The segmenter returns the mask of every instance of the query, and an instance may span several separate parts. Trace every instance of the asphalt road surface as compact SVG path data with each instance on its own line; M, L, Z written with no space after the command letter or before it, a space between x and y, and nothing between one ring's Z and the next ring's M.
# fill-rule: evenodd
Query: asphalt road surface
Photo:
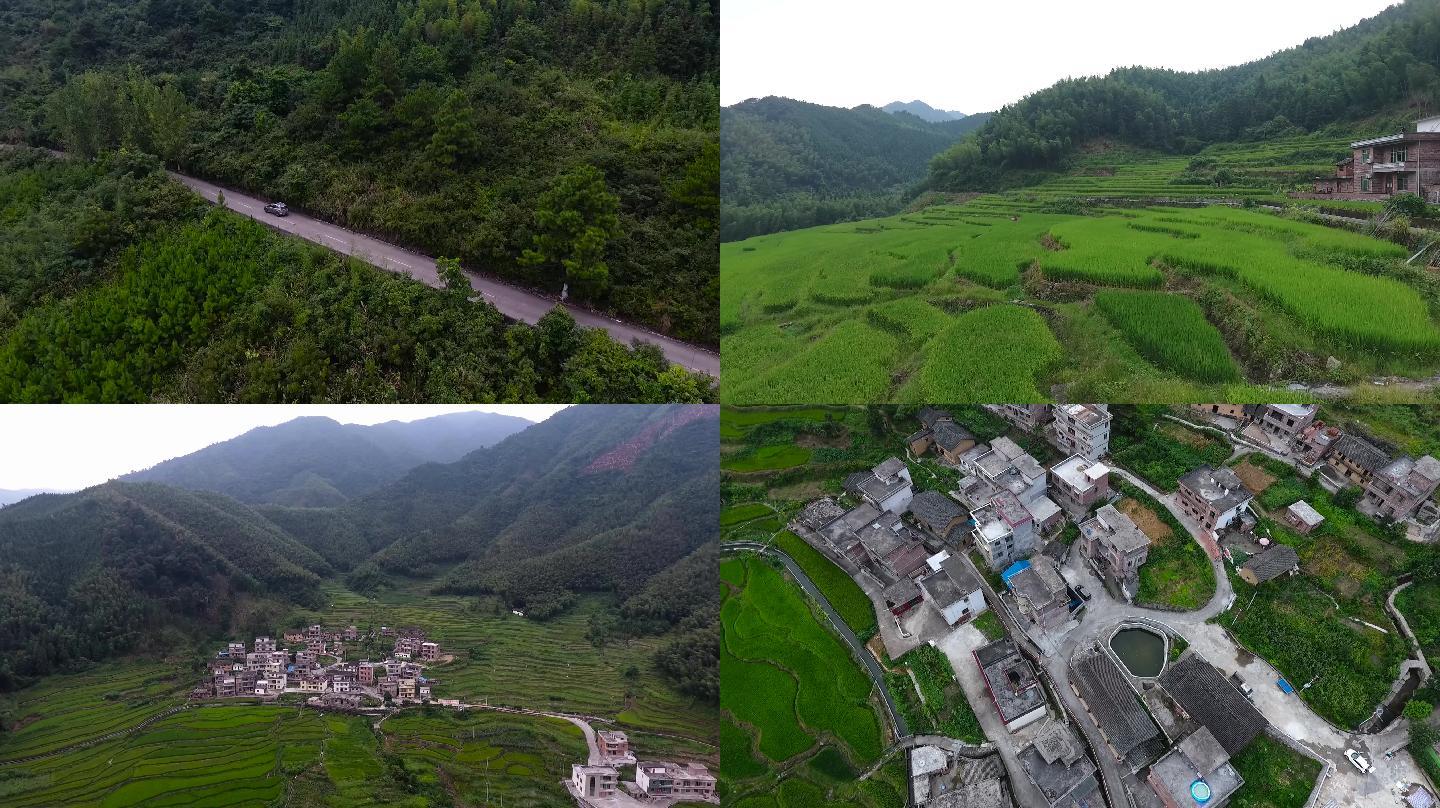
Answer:
M435 259L292 211L289 216L281 218L263 212L265 201L230 189L224 189L226 208L281 230L344 254L359 258L381 269L408 276L434 287L440 286ZM657 344L669 361L692 371L698 371L719 379L719 355L700 347L685 343L583 308L565 304L566 308L579 325L606 330L615 340L627 346L636 340ZM555 300L466 270L472 287L503 314L514 320L534 324L559 303ZM218 198L221 188L205 181L172 172L173 177L212 202Z

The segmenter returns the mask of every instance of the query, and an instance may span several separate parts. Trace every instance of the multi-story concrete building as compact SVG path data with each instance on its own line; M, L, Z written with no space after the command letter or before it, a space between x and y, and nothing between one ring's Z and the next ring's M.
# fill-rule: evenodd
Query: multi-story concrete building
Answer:
M236 642L232 642L227 644L227 656L234 658L241 658L246 656L246 646L242 643Z
M1044 718L1047 712L1047 700L1044 689L1033 667L1021 654L1013 641L1006 636L977 649L973 653L985 681L994 706L1008 729L1013 732Z
M1001 491L989 503L971 513L975 526L973 533L976 546L992 570L1000 570L1017 560L1028 556L1036 550L1037 533L1032 515L1010 491Z
M1303 430L1312 423L1318 410L1318 405L1310 404L1266 404L1263 409L1257 422L1262 432L1278 445L1287 446L1293 442Z
M1058 563L1047 555L1038 554L1033 556L1024 568L1012 574L1007 572L1006 582L1014 595L1018 610L1023 617L1033 624L1047 630L1058 628L1068 620L1070 599L1066 583L1059 570Z
M1091 461L1075 453L1049 469L1049 483L1048 494L1053 500L1073 515L1083 515L1096 503L1108 497L1110 491L1108 483L1109 468L1103 464Z
M1440 482L1440 461L1426 454L1417 460L1404 455L1373 473L1357 506L1361 512L1379 519L1402 520L1410 516L1433 495Z
M273 638L269 637L256 637L254 641L253 651L264 653L274 652L276 649L276 644Z
M629 745L628 736L623 731L598 731L597 736L597 747L603 762L623 765L636 762Z
M619 775L615 766L572 764L572 775L570 783L580 797L587 799L604 799L616 797L619 786Z
M1097 510L1095 517L1079 525L1080 533L1080 551L1111 591L1128 601L1132 601L1138 591L1138 571L1147 559L1151 541L1128 516L1108 503Z
M1046 429L1050 440L1064 452L1078 455L1092 462L1099 461L1108 451L1111 417L1106 404L1066 404L1053 406L1053 419Z
M1201 525L1203 529L1217 535L1235 519L1253 498L1253 494L1229 468L1215 469L1207 465L1203 465L1180 478L1177 499L1183 511Z
M429 641L420 643L420 658L427 661L437 661L440 655L438 643Z
M1359 198L1376 198L1403 192L1415 193L1432 202L1440 203L1440 115L1418 120L1412 131L1359 141L1351 143L1352 155L1337 163L1334 177L1316 179L1315 190L1320 193L1331 193Z
M649 797L677 797L683 799L709 800L715 796L716 779L702 763L649 762L636 763L636 786Z
M1041 429L1052 417L1051 406L1043 404L992 404L984 405L985 409L997 415L1021 429L1034 434L1039 434Z

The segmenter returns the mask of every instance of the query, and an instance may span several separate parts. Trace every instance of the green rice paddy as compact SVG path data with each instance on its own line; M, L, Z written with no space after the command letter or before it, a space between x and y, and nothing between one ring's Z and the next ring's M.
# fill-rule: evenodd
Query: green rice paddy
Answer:
M1283 395L1289 381L1359 387L1366 375L1428 376L1440 367L1440 330L1432 313L1432 290L1402 270L1405 246L1263 210L1231 207L1130 207L1142 200L1284 200L1266 187L1174 185L1191 158L1124 156L1105 166L1102 154L1074 173L1026 190L877 219L774 234L721 245L722 396L727 403L1047 400L1058 384L1119 400L1234 400ZM1221 150L1210 156L1261 184L1276 185L1322 168L1340 141L1303 139L1256 145L1263 155ZM1117 199L1114 209L1074 203L1076 197ZM1151 297L1122 296L1123 290L1147 290Z
M873 685L843 643L816 616L796 585L765 560L752 556L731 557L722 562L722 682L721 779L728 791L726 804L754 808L828 807L899 808L905 804L904 757L890 759L873 778L856 782L856 774L877 760L884 746L884 735L872 696Z

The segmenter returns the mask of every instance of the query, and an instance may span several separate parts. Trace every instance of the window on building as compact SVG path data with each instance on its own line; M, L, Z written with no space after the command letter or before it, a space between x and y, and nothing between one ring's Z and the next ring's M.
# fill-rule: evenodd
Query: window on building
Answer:
M1407 159L1407 149L1403 147L1392 149L1392 162L1405 162Z
M1362 192L1368 192L1371 190L1369 178L1362 178L1361 183L1361 188Z
M1367 163L1371 162L1371 149L1366 148L1362 150L1362 160Z
M1404 175L1398 175L1396 179L1396 187L1398 191L1404 191L1408 190L1408 176Z

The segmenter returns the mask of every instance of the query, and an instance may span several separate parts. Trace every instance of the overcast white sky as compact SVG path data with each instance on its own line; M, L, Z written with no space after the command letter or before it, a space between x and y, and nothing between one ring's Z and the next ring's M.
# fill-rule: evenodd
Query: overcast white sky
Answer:
M1011 0L1002 3L964 0L725 0L721 18L722 104L729 105L749 98L776 95L841 107L920 99L935 107L969 113L992 111L1069 76L1100 75L1115 67L1139 65L1187 70L1218 68L1251 61L1354 24L1394 4L1394 0L1070 0Z
M78 490L232 438L256 427L279 424L301 416L325 416L342 423L372 424L395 420L412 421L446 413L476 410L514 415L539 422L561 409L564 405L141 405L0 405L0 488L15 489L41 488Z

